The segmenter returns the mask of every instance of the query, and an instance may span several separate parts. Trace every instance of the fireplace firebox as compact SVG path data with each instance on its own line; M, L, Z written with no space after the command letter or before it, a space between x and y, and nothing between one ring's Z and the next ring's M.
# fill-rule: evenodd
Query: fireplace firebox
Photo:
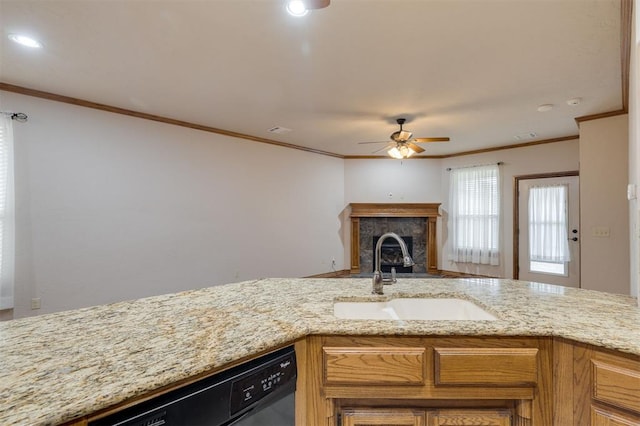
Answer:
M381 244L381 254L380 265L382 273L387 273L391 272L391 268L395 268L397 273L413 273L413 266L405 267L402 253L400 245L394 238L388 238ZM413 238L410 236L400 236L405 242L410 256L413 257ZM373 237L373 247L375 248L381 236L379 235ZM374 249L373 267L372 272L375 272L375 266L377 259L377 254Z

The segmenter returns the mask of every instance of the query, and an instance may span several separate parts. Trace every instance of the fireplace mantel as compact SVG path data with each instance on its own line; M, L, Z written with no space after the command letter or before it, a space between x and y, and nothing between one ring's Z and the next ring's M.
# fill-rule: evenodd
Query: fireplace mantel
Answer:
M351 203L350 206L351 211L350 215L351 221L351 266L350 273L355 274L360 273L360 218L426 218L426 233L427 239L426 244L427 248L426 261L427 272L433 274L438 274L437 259L436 222L439 215L439 209L440 203Z

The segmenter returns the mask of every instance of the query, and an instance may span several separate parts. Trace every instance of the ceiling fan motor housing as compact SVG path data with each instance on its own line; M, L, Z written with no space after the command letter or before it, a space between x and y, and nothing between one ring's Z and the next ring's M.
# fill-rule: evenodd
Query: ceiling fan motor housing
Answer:
M401 130L394 132L390 137L392 141L399 142L405 142L412 138L412 132Z
M402 143L407 141L412 138L413 134L411 132L402 130L402 127L406 120L405 118L397 118L396 121L400 127L400 130L395 132L391 134L390 139L394 141L395 142Z

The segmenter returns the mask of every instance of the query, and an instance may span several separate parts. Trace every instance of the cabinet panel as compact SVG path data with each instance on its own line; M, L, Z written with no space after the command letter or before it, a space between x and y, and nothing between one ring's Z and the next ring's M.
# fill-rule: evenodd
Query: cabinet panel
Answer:
M434 348L435 354L435 381L437 385L484 385L507 386L534 386L537 378L537 359L538 349L534 348Z
M403 409L398 408L378 409L371 409L360 408L356 409L346 409L342 410L342 426L426 426L425 412L421 410Z
M433 412L427 412L427 426L510 426L512 417L511 412L507 410L470 410L465 409L461 410L440 410Z
M591 426L640 426L640 419L635 419L607 411L607 410L592 406L591 413Z
M324 384L366 384L389 385L424 385L426 378L426 366L425 355L426 349L421 347L408 347L404 348L394 347L323 347Z
M593 385L592 390L594 399L600 401L625 409L631 410L640 414L640 370L629 369L612 363L596 359L592 361L592 369Z

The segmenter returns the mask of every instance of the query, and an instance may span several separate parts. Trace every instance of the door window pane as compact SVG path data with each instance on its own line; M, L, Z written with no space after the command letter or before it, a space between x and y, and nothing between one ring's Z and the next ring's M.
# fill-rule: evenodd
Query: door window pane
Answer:
M568 203L567 199L568 189L566 185L550 185L548 186L535 186L530 188L529 193L529 257L531 261L550 263L562 263L570 261L568 242L568 227L567 223L568 209Z
M530 261L530 272L550 274L556 275L567 276L567 264L564 262L548 262L534 261Z

